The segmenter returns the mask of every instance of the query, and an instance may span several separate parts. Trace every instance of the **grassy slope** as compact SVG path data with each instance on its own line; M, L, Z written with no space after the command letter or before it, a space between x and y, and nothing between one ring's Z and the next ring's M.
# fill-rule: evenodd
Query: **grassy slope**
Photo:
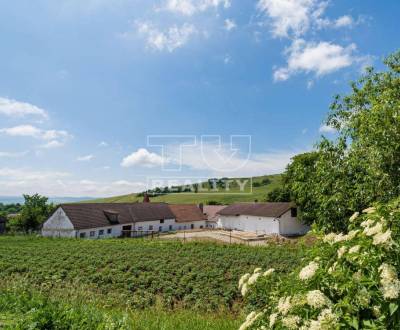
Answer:
M152 202L182 203L186 204L195 203L206 203L211 200L226 204L230 204L236 202L251 202L256 199L259 201L264 201L267 193L281 185L281 174L276 175L262 176L253 178L253 182L260 182L267 177L272 181L268 185L259 187L253 187L253 190L251 194L240 194L206 193L173 193L150 198ZM88 201L89 202L106 202L117 203L142 201L143 197L139 197L135 194L126 195L113 197Z

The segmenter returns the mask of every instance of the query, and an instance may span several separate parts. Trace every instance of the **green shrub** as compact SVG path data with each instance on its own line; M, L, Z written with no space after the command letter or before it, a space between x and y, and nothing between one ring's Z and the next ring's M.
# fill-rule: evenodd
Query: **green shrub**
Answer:
M395 329L400 329L400 316L398 308L400 300L400 282L398 278L400 267L400 199L387 204L381 204L363 211L362 215L355 213L349 220L348 233L320 235L317 242L303 261L302 267L285 276L272 270L264 272L259 268L241 278L239 286L252 311L240 329Z

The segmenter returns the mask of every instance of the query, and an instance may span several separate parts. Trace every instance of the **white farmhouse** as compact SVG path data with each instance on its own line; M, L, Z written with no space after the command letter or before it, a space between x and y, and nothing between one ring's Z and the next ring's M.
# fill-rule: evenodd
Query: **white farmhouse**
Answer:
M253 232L259 235L272 235L274 234L286 236L302 235L308 232L309 227L297 219L297 208L291 203L236 203L224 208L218 212L218 218L217 227L225 229Z
M180 205L176 206L163 203L89 203L85 204L61 204L43 225L42 230L42 235L49 237L92 238L99 238L129 236L149 232L162 232L185 229L196 229L205 227L205 220L201 210L195 205Z

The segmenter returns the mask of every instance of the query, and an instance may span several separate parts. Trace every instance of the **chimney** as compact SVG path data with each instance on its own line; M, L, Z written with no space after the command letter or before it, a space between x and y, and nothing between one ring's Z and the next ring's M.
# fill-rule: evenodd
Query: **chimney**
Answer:
M198 206L202 213L204 213L204 210L203 203L199 203Z
M149 203L150 201L150 199L146 191L143 196L143 203Z

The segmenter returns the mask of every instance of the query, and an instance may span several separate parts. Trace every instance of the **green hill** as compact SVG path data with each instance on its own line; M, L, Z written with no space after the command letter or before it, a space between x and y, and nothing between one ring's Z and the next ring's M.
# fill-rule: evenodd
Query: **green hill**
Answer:
M152 202L162 202L173 203L194 204L202 203L206 204L211 201L218 202L224 204L230 204L236 202L251 202L255 200L264 201L268 192L280 186L282 177L279 173L275 175L272 175L253 177L253 187L251 193L239 193L238 188L231 190L231 193L216 193L212 192L208 193L167 193L169 194L155 196L150 198ZM144 199L141 195L135 194L130 194L128 195L116 196L114 197L98 199L87 201L93 203L107 202L111 203L136 202L140 202ZM261 183L266 179L269 179L269 183L265 185Z

